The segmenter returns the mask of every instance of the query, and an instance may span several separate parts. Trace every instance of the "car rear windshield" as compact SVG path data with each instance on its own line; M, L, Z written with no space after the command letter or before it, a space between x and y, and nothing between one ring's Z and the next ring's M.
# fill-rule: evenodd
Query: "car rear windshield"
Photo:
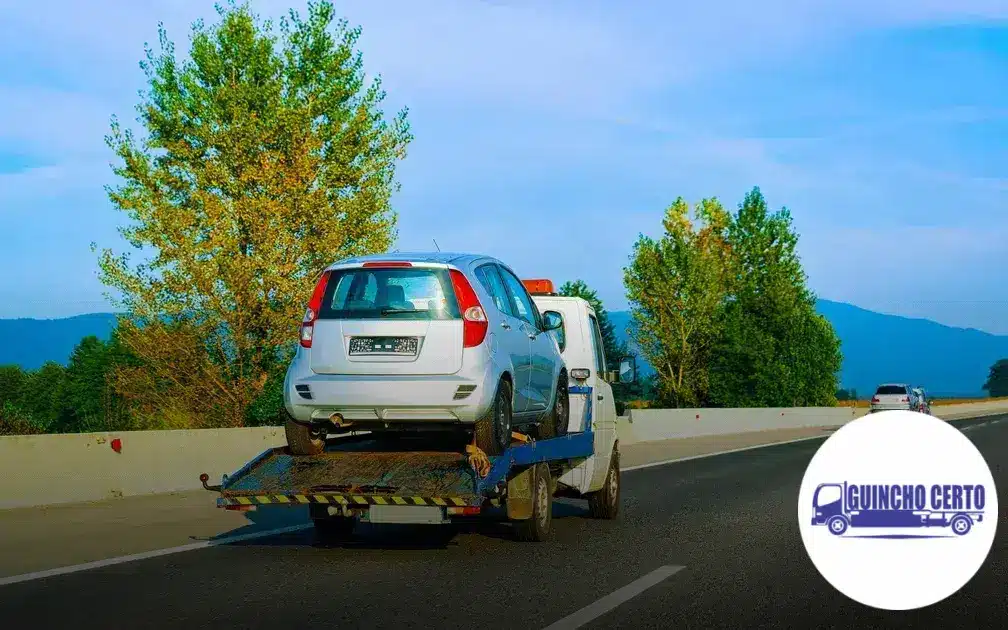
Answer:
M360 268L334 270L328 281L318 319L356 319L437 320L459 319L460 315L448 271L444 269L424 268Z
M886 386L881 386L876 390L876 395L906 395L907 391L905 387L894 385L884 385Z

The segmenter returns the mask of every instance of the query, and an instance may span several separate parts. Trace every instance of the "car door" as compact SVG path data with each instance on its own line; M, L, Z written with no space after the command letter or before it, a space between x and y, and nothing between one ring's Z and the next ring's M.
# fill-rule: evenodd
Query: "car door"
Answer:
M533 397L530 402L530 410L540 411L548 409L554 394L555 384L554 375L557 362L561 360L558 351L557 343L554 337L544 331L544 324L542 315L534 301L529 295L529 300L533 310L534 328L531 332L530 372L531 390Z
M513 388L513 413L525 413L529 406L528 392L530 388L530 339L523 329L524 321L517 317L513 298L507 289L500 269L493 262L478 266L475 272L477 279L494 299L495 306L501 315L500 327L494 333L499 342L499 348L510 357L514 373L512 374Z
M510 270L498 264L498 269L511 298L511 305L520 323L519 327L525 338L529 352L525 378L526 389L523 395L528 402L525 411L532 412L545 410L549 397L543 393L541 379L536 377L533 367L533 357L541 355L543 341L552 344L552 340L539 329L536 320L536 310L531 298L518 278ZM536 361L541 362L537 357Z

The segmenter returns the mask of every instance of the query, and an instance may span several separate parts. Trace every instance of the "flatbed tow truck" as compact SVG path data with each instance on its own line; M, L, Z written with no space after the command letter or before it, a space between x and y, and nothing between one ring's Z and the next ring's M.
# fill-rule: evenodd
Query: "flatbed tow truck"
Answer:
M494 506L503 506L520 540L541 541L550 538L552 527L552 503L555 496L588 498L591 516L606 519L617 518L620 502L619 450L615 432L616 417L610 381L634 381L636 375L632 358L622 359L619 372L607 372L596 315L586 300L554 295L549 281L529 281L546 290L530 291L540 311L558 313L565 321L558 344L574 384L570 386L570 422L566 436L538 440L513 431L511 446L498 456L489 457L473 445L457 448L422 437L385 438L370 434L351 433L327 440L325 451L317 455L293 456L286 446L267 450L232 475L225 475L220 485L209 485L206 473L199 477L205 489L219 493L217 507L232 510L307 506L319 537L344 540L353 534L356 523L438 525L481 515Z

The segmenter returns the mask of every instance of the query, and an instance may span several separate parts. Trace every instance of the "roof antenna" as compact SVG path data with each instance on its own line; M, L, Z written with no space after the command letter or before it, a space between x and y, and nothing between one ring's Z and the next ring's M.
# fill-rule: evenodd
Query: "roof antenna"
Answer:
M440 254L440 250L441 251L435 239L431 238L434 243L435 247Z

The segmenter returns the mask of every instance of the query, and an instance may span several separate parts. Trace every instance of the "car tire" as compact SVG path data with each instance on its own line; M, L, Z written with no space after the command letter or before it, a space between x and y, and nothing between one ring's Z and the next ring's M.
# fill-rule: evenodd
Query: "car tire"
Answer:
M603 488L589 495L589 511L592 518L609 520L613 520L618 516L620 504L620 493L621 483L619 453L615 445L614 447Z
M540 439L547 439L565 436L568 431L570 412L568 382L567 374L563 371L558 378L552 409L540 423L538 433Z
M490 457L500 455L510 446L512 419L512 388L507 380L501 379L498 384L493 403L490 410L481 418L477 420L475 428L475 445Z
M294 456L307 456L318 455L324 451L327 437L324 429L315 428L298 422L288 417L285 424L285 432L289 450Z
M552 530L552 502L551 482L549 468L544 462L536 465L533 477L533 506L531 519L516 521L516 536L519 541L526 542L544 542L550 538Z

